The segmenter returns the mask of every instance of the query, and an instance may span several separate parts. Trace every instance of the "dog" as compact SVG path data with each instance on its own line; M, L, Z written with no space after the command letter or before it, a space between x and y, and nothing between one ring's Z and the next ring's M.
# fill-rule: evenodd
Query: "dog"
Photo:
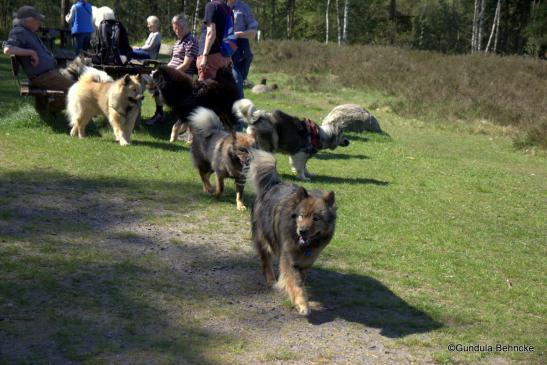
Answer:
M203 185L203 192L213 193L210 181L210 175L214 172L216 176L216 186L214 194L218 199L222 196L224 188L224 179L228 177L235 179L236 189L236 205L238 210L246 210L243 200L243 193L245 182L244 170L249 160L249 149L256 146L254 137L246 133L230 132L225 130L218 116L211 110L199 106L190 117L190 128L193 140L191 147L191 153L194 165L198 169Z
M267 83L267 78L262 78L260 84L252 86L251 92L254 94L261 94L271 92L278 89L278 85L276 84L271 85L273 86L268 86Z
M301 180L310 181L311 174L307 170L307 160L321 149L334 149L340 146L344 147L349 145L349 140L345 137L342 129L335 125L325 125L319 126L309 119L301 119L276 110L271 113L254 109L254 104L249 99L241 99L234 104L233 111L237 116L248 124L247 132L253 135L261 149L270 152L278 151L290 155L289 159L292 169Z
M163 65L153 72L152 77L153 82L159 89L162 97L167 105L172 108L179 120L173 126L170 140L172 142L176 141L178 136L186 127L188 117L193 110L199 106L213 110L218 116L228 130L234 130L238 123L238 118L233 114L232 109L233 103L239 99L239 92L235 81L232 74L231 68L225 67L218 70L215 78L202 81L195 81L189 76L171 67Z
M92 74L94 79L98 82L106 82L113 81L112 77L105 72L92 67L91 59L87 59L80 56L77 56L74 60L69 63L65 68L60 69L60 73L77 83L80 77L84 74Z
M274 255L279 257L279 278L276 284L277 288L286 292L300 314L308 315L310 311L304 286L306 274L321 252L330 242L335 232L336 212L335 193L316 190L309 191L298 185L283 182L277 174L275 157L270 153L259 150L252 150L248 179L256 194L251 213L252 241L261 261L263 273L268 286L273 286L275 279L272 260Z
M71 129L70 133L73 137L77 135L81 138L85 138L85 129L92 117L101 114L106 116L113 129L116 141L122 146L130 145L131 136L143 97L143 91L139 76L126 75L118 80L114 81L100 81L94 73L85 73L75 84L70 87L67 97L67 113L69 117Z

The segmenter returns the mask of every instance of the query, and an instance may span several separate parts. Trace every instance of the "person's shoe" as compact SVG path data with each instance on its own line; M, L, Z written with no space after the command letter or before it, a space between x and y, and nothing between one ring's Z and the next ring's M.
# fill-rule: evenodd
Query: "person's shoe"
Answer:
M151 119L147 120L144 124L149 126L162 123L164 122L164 115L159 113L156 113Z

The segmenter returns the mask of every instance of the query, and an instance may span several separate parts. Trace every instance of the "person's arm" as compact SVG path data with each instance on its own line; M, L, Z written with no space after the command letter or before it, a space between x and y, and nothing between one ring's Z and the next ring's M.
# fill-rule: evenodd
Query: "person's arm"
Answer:
M31 59L31 65L35 67L39 64L39 58L37 54L34 50L7 45L3 50L5 55L10 55L26 57L30 57Z
M187 69L188 70L192 63L194 59L194 57L190 56L185 56L184 60L182 64L176 67L177 70L184 73Z
M66 15L65 19L68 24L70 24L72 23L74 19L75 9L75 5L73 5L70 10L69 14Z
M155 47L158 42L159 38L159 32L153 32L155 33L150 33L145 43L140 49L145 51L149 51Z
M216 27L215 23L212 22L207 25L207 30L203 54L203 65L205 66L207 63L207 57L212 46L213 45L216 38Z
M254 38L257 32L258 26L258 22L255 20L249 7L248 6L243 9L239 16L243 16L246 30L242 31L237 31L233 33L237 38L244 38L249 39Z

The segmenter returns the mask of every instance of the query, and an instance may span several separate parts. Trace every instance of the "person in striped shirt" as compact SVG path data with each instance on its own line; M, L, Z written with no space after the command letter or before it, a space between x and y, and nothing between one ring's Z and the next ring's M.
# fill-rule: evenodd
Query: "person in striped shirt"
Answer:
M197 73L196 61L198 54L198 43L196 39L190 31L188 25L185 15L181 13L182 14L175 15L172 20L172 27L177 39L173 47L171 59L167 65L191 76L196 75ZM152 125L156 123L160 123L164 121L163 103L159 94L159 90L155 89L153 93L156 104L156 111L154 115L150 120L145 123L148 125Z

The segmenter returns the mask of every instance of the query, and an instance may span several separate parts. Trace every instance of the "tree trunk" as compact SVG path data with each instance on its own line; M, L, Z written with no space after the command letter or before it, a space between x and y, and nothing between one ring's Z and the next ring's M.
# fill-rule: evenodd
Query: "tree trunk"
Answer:
M395 21L396 19L396 0L390 0L389 15L389 20L391 21Z
M494 19L493 19L491 31L487 45L485 49L485 53L488 53L490 48L491 43L495 33L497 34L497 30L499 26L499 21L501 6L501 0L498 0L497 5L495 11ZM494 44L494 49L496 48L495 41Z
M329 14L330 0L327 0L326 9L326 13L325 17L326 23L326 34L325 43L328 44L329 40Z
M292 39L293 35L294 15L294 6L295 0L287 0L286 5L287 3L287 39Z
M339 5L339 0L336 0L336 11L337 29L337 39L338 45L341 45L341 29L340 24Z
M475 53L476 43L477 21L478 13L478 8L479 0L475 0L474 5L474 12L472 26L472 30L471 49L471 53Z
M192 30L193 34L195 35L196 33L198 21L199 12L200 0L196 0L196 4L193 21Z
M344 12L343 27L342 42L346 44L347 44L347 33L348 21L349 5L348 0L345 0L344 7Z
M477 44L477 52L480 52L482 48L482 36L483 30L484 16L485 2L486 1L482 0L480 2L480 9L478 21L478 25Z
M276 0L271 0L270 5L271 3L271 12L270 31L270 38L273 39L276 32L275 22L276 20Z

